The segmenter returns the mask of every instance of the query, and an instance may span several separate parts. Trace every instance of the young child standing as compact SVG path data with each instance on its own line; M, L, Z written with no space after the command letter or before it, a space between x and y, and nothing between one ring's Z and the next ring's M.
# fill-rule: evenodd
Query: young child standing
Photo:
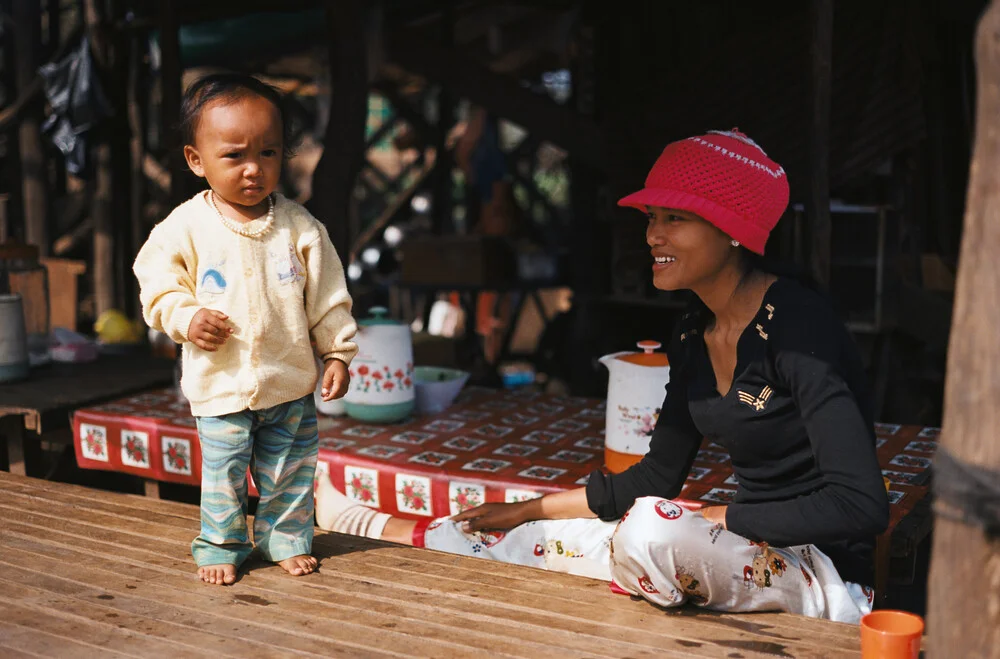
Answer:
M254 523L254 541L262 556L297 576L314 572L318 562L310 555L313 536L313 482L318 450L317 422L313 396L317 375L312 340L324 361L322 394L325 401L344 396L349 386L348 365L358 350L352 340L356 332L342 264L323 225L298 204L275 193L288 141L287 121L278 91L252 77L239 74L214 74L201 79L185 92L180 113L186 163L196 175L206 179L210 189L184 202L154 228L134 263L145 321L183 345L183 391L197 420L202 458L201 531L191 546L201 580L214 584L233 584L238 568L252 550L247 527L247 472L250 467L260 498Z

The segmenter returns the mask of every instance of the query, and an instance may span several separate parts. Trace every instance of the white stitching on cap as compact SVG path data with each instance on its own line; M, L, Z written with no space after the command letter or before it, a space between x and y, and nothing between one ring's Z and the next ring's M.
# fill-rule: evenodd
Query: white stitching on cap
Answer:
M730 151L727 151L721 147L699 137L691 137L690 139L702 145L713 148L717 151L721 151L725 155L738 161L741 161L765 172L775 178L780 178L785 174L785 170L780 165L776 171L761 163L744 156L740 156Z

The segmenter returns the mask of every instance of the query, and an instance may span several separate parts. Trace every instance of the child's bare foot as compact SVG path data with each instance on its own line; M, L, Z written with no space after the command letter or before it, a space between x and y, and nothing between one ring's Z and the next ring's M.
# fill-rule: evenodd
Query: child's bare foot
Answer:
M282 567L285 571L294 576L302 576L314 572L318 565L317 559L309 555L299 555L278 562L277 564Z
M236 569L235 565L227 564L220 564L216 565L210 565L199 567L198 574L202 581L210 584L229 585L235 582L236 578Z

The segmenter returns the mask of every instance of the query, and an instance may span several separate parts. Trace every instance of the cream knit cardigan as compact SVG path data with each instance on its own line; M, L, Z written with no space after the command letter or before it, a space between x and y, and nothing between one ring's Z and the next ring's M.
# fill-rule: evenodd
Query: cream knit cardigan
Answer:
M338 358L349 365L358 349L352 340L358 328L351 314L352 300L347 289L343 266L324 226L302 206L276 194L274 225L265 235L254 238L238 235L222 224L203 191L185 202L154 228L132 266L140 285L140 298L145 322L183 345L183 369L182 388L195 416L219 416L247 409L261 410L300 398L316 389L317 369L311 340L322 359ZM221 311L235 331L217 352L203 351L187 340L187 332L194 315L201 307ZM261 220L255 220L246 227L253 230Z

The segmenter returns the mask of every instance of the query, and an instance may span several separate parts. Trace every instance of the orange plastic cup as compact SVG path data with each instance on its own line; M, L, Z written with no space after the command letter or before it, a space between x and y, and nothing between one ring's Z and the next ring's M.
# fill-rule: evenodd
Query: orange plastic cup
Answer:
M924 627L924 621L920 616L903 611L891 610L880 610L864 616L861 622L861 649L862 659L918 659Z

